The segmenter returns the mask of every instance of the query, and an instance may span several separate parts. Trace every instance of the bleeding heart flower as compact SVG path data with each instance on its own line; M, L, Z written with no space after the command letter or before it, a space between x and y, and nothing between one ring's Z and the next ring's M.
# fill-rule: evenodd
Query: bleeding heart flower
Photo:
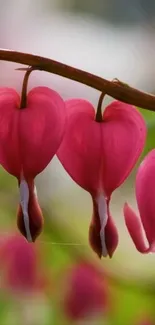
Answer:
M140 216L140 219L127 203L125 204L124 209L125 222L131 237L136 247L139 252L144 253L155 252L155 185L154 187L155 181L155 149L151 150L141 164L137 172L135 189L137 202ZM146 244L144 239L143 232L145 233L149 245Z
M34 245L28 243L24 237L19 234L15 234L5 235L1 235L0 256L0 262L1 284L3 289L7 290L13 294L18 294L22 295L33 294L37 292L44 291L46 288L47 278L46 280L45 275L41 266L41 258L39 249Z
M106 280L104 275L98 268L91 264L85 261L83 261L72 266L70 270L68 270L67 279L67 291L64 298L64 309L66 314L70 319L75 320L84 319L82 318L88 317L100 312L106 312L108 308L108 288Z
M62 140L64 132L65 120L64 102L57 92L45 87L38 87L31 90L27 97L27 103L25 108L20 109L20 98L14 89L6 88L0 88L0 163L9 173L17 177L20 191L20 205L18 215L18 224L19 228L25 237L30 241L34 241L42 229L43 220L41 212L39 208L37 197L34 192L34 179L49 163L55 154Z
M102 256L112 255L118 243L118 236L116 228L109 212L109 202L112 192L123 183L133 168L143 149L146 136L146 128L145 123L141 115L133 106L116 101L107 106L103 114L102 121L99 122L95 121L95 112L94 108L88 101L76 99L66 101L66 108L68 116L68 123L66 132L57 154L59 159L66 170L75 182L92 195L94 211L89 233L90 244L100 258Z

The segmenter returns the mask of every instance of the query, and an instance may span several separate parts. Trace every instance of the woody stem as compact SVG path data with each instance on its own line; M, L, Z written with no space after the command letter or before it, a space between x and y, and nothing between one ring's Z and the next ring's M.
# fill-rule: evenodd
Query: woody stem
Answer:
M15 51L7 50L0 49L0 60L8 61L26 65L31 66L38 70L41 70L65 77L72 80L77 81L100 91L104 91L108 95L120 101L134 105L148 110L155 111L155 96L144 92L142 92L123 83L119 83L112 81L110 81L84 71L77 69L54 60L30 54Z

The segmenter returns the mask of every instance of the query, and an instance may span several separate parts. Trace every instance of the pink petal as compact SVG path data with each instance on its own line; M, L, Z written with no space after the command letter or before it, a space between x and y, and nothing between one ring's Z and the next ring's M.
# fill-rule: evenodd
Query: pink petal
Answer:
M65 107L64 103L59 94L52 90L48 88L44 87L38 87L31 90L28 95L27 102L27 108L20 111L20 123L19 127L20 147L20 151L23 168L24 173L25 177L30 177L34 178L38 174L47 166L55 154L59 147L63 137L66 117L65 112Z
M93 195L97 194L101 189L107 197L110 197L111 193L125 180L134 166L143 149L146 136L146 128L144 120L138 111L130 105L115 101L107 107L103 115L103 123L99 123L95 121L95 114L93 106L87 101L74 99L66 102L66 106L68 114L68 120L67 129L63 140L58 152L58 157L66 170L76 183Z
M136 180L136 196L139 210L142 223L146 233L146 236L150 245L151 245L155 244L155 149L149 153L143 161L138 170Z
M142 253L146 253L150 251L150 248L146 246L142 230L142 226L140 220L133 210L128 206L127 202L124 206L124 212L125 222L128 229L130 235L138 251Z
M105 241L109 256L110 257L112 257L114 252L116 249L118 245L119 238L118 237L118 232L113 220L109 212L108 213L108 220L105 229Z
M0 162L5 169L19 179L21 174L21 170L23 170L26 177L33 178L46 167L56 152L63 138L66 117L65 112L65 106L63 101L59 95L54 91L45 87L37 87L30 91L27 100L27 107L21 110L19 110L20 99L17 93L13 89L5 88L0 88Z
M20 167L21 165L19 151L19 110L16 108L19 107L20 100L19 96L14 89L8 88L0 88L0 163L9 173L18 177L20 173Z
M124 182L125 179L127 178L139 157L144 147L146 136L146 127L145 122L142 116L135 107L118 101L114 101L109 105L106 108L103 115L102 134L103 162L103 173L102 180L104 189L107 196L110 196L113 191Z
M84 100L78 100L70 100L66 102L66 110L68 115L67 126L64 138L60 147L57 154L59 159L66 170L75 182L83 188L92 193L96 192L96 188L98 188L98 181L100 177L101 155L101 125L96 123L94 120L95 116L95 112L93 106L88 102Z
M105 229L107 222L108 217L107 212L107 203L102 193L96 197L92 197L93 203L93 214L91 222L89 229L89 242L91 246L94 251L98 256L100 259L103 255L105 258L108 254L108 253L106 245L105 233Z

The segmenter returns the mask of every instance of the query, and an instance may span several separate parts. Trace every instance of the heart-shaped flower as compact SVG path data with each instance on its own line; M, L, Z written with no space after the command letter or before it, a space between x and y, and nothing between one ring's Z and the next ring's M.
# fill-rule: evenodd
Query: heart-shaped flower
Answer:
M20 97L14 89L8 88L0 88L0 163L9 173L17 177L20 190L20 207L18 215L18 224L21 231L29 241L33 241L40 232L42 228L43 218L38 204L37 197L34 192L34 179L49 163L58 149L63 137L65 124L65 107L64 102L60 96L55 91L45 87L38 87L32 89L27 96L26 107L20 109Z
M116 228L109 212L109 202L112 192L123 183L130 173L141 153L145 144L146 132L146 126L142 116L136 108L130 105L115 101L106 107L102 117L102 121L98 122L95 119L95 111L93 106L88 101L76 99L66 101L66 109L68 117L65 135L57 154L59 159L66 170L75 182L92 195L94 211L89 233L90 242L93 248L99 256L112 256L118 242L118 236Z

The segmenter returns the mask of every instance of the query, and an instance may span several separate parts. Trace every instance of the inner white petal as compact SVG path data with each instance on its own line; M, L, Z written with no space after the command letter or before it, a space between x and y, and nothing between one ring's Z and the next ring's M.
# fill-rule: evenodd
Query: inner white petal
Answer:
M35 185L34 186L34 193L36 197L37 198L38 198L37 189Z
M102 250L102 254L105 258L108 254L108 253L105 241L105 229L108 219L107 207L107 203L105 198L103 194L101 192L97 197L96 201L98 206L98 210L100 221L101 226L100 235Z
M29 242L32 242L32 238L30 230L29 219L28 209L29 197L29 190L27 182L23 179L22 181L21 179L20 188L19 186L20 192L20 202L23 214L24 220L25 229L26 233L26 237Z

